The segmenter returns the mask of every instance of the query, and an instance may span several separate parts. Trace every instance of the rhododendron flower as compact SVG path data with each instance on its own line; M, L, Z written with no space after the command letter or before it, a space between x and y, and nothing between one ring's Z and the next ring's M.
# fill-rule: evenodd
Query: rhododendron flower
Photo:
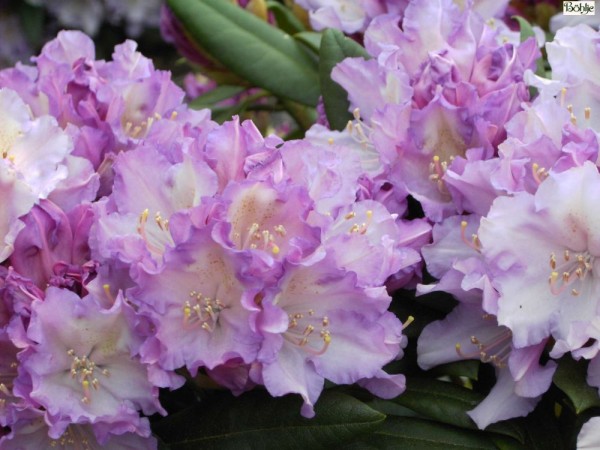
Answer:
M478 234L482 245L482 253L489 267L493 284L500 294L498 305L498 322L512 330L514 344L518 348L537 344L551 336L555 339L554 356L561 356L564 352L582 347L590 337L587 324L597 317L598 300L597 257L600 253L597 231L600 222L595 207L600 190L600 175L595 164L587 162L581 167L575 167L561 173L551 173L534 194L517 193L512 197L501 197L496 200L486 218L482 219Z
M135 355L142 341L132 329L134 312L119 295L111 309L102 309L90 295L82 299L70 291L49 287L46 292L46 299L32 303L32 317L26 334L35 343L18 356L22 369L16 382L19 386L18 392L45 408L47 421L51 426L50 435L55 438L61 435L70 423L110 424L114 430L143 431L145 424L136 411L140 408L146 414L163 411L158 402L158 390L147 380L147 369ZM32 390L26 389L29 383Z
M308 10L312 27L317 30L321 30L325 28L337 28L349 34L360 32L364 32L367 26L373 18L385 13L399 12L403 10L408 2L404 0L357 0L353 1L345 0L297 0L298 5Z
M238 279L235 255L215 242L211 236L212 227L192 230L188 239L166 253L164 266L160 272L151 274L142 272L134 279L140 287L131 291L130 297L156 324L155 338L151 338L146 345L147 354L158 345L158 363L163 369L171 371L186 366L194 375L201 366L212 369L234 358L240 358L246 363L252 362L256 356L260 337L250 329L248 322L249 312L242 307L242 300L248 296L250 303L257 291L251 287L247 287Z
M3 87L0 91L0 109L2 118L0 122L0 186L2 190L4 206L0 219L0 261L4 260L12 251L12 245L17 232L23 225L17 218L27 213L39 199L47 197L58 183L67 176L66 169L61 163L70 152L72 147L68 137L58 126L55 119L49 116L43 116L34 120L31 111L15 91Z
M482 430L493 422L526 415L536 406L542 395L550 386L556 365L551 362L542 367L539 363L540 356L546 344L546 340L534 346L517 349L512 346L512 334L508 328L497 324L494 316L486 313L478 305L462 303L453 310L444 320L434 322L425 327L419 338L418 345L418 364L425 370L441 364L467 359L478 359L495 367L497 379L496 383L486 398L475 408L467 413Z
M255 310L254 325L264 338L257 360L261 363L260 377L256 382L262 382L272 395L281 396L290 393L299 393L304 401L301 413L308 418L314 415L313 406L322 391L324 380L328 379L339 384L350 384L360 380L379 377L382 366L396 357L405 343L402 334L402 324L394 315L385 311L391 300L383 288L362 289L356 283L356 276L351 272L345 273L336 268L329 258L312 265L297 265L287 264L285 273L276 289L269 289L255 305L247 305ZM396 395L402 391L402 385L396 384Z

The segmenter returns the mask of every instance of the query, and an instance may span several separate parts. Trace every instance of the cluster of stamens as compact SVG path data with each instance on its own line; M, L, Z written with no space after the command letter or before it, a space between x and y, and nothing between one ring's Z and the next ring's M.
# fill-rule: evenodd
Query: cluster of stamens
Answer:
M455 346L457 354L462 358L467 359L472 359L476 358L485 363L490 363L498 368L502 368L506 367L508 358L512 349L512 334L510 330L504 327L499 327L497 334L492 337L489 341L484 342L475 336L471 336L470 341L476 348L476 351L469 353L464 353L459 342Z
M551 253L549 263L551 269L551 273L549 277L549 283L552 294L559 295L564 292L576 282L582 282L592 270L593 264L593 257L587 252L572 254L568 249L563 251L562 262L558 261L555 253ZM580 295L581 291L575 288L571 288L571 295L576 296Z
M220 299L205 296L201 293L194 291L189 292L190 299L185 302L183 306L183 312L184 324L199 324L200 328L209 332L213 332L216 326L220 312L226 308Z
M130 121L124 122L123 129L126 134L133 138L138 138L145 137L151 128L154 122L163 118L159 113L154 113L154 115L144 120L138 125L134 125L134 123ZM176 111L173 111L168 119L175 120L178 114Z
M8 365L7 371L0 372L0 412L6 405L7 401L13 397L12 390L13 379L17 376L17 362L15 361Z
M351 137L364 148L372 147L371 141L367 134L372 132L372 130L369 126L365 124L361 117L359 108L355 108L353 112L354 122L350 120L347 125L347 129Z
M443 179L449 165L454 160L454 156L449 156L449 162L441 159L438 155L434 155L430 164L429 165L429 180L436 183L439 191L443 194L447 194L448 192Z
M150 240L148 236L146 227L149 215L149 210L145 209L139 216L138 220L137 231L139 235L143 238L147 245L150 250L156 253L162 253L163 250L150 242ZM169 229L169 220L162 217L160 212L156 212L154 217L154 221L161 232L168 233Z
M287 232L285 228L281 223L273 227L272 231L265 229L261 229L261 227L258 223L254 223L248 228L245 240L242 244L242 248L259 249L270 252L275 255L279 254L281 250L280 246L275 243L276 238L282 238L286 236ZM234 233L234 237L238 238L240 237L239 233Z
M50 447L53 448L60 446L60 448L71 448L79 450L92 450L89 438L83 433L78 433L74 430L77 425L73 426L69 426L61 436L57 439L50 441Z
M566 107L570 114L570 120L573 125L577 126L577 118L573 111L573 105L569 103ZM585 125L589 127L589 123L591 116L591 107L585 107L584 110ZM560 103L561 107L564 107L567 89L563 87L561 90Z
M288 313L289 322L287 332L283 335L288 341L300 347L307 352L316 356L324 354L327 350L330 344L332 338L329 329L329 318L326 316L318 317L313 309L310 309L306 312Z
M365 221L360 223L356 222L352 224L348 231L348 234L359 234L363 235L367 232L372 220L373 214L373 210L366 210L365 213ZM357 214L353 211L351 211L344 216L345 220L349 221L356 218Z
M71 368L70 370L71 378L76 380L81 384L84 395L81 401L87 405L91 400L91 388L98 390L101 384L95 374L99 371L104 377L109 377L110 374L107 368L102 369L97 367L95 363L87 356L78 357L73 349L71 349L66 352L72 359Z
M537 184L540 185L548 176L548 172L545 168L541 167L536 163L532 163L532 175Z

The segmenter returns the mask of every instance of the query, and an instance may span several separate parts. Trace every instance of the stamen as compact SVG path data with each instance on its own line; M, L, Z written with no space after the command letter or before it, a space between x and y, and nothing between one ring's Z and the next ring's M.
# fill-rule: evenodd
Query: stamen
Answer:
M506 367L506 362L512 349L512 334L510 330L504 327L499 327L497 333L491 337L490 342L483 342L475 336L471 336L470 340L472 345L476 346L476 350L470 353L464 353L460 343L455 343L455 349L458 355L464 359L479 359L483 362L490 363L499 368Z
M461 221L461 239L466 245L479 253L481 252L481 243L479 239L477 234L472 234L470 242L466 237L466 229L468 225L468 221Z
M534 179L539 186L547 177L548 173L545 168L540 168L538 164L533 162L532 167L532 174Z
M110 285L108 284L103 284L103 289L106 296L109 299L112 304L114 304L116 300L114 296L112 294L110 290Z
M149 210L146 208L140 215L138 221L137 231L146 243L148 249L155 253L162 254L164 250L151 243L146 231L146 225L148 218L149 214Z
M415 320L413 316L409 316L406 321L402 324L402 330L406 329L407 327L411 325L414 321Z

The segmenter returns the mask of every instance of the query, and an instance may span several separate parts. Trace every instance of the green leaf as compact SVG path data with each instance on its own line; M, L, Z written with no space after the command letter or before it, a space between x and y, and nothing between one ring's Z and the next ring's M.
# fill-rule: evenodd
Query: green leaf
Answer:
M512 16L512 19L516 20L519 24L520 30L520 42L524 41L530 37L535 37L535 34L531 25L526 19L520 16Z
M268 10L274 14L278 27L284 31L292 35L307 30L303 24L290 9L278 2L271 0L266 2Z
M288 396L281 398L273 398L263 391L253 391L236 398L229 395L218 396L210 401L168 417L155 424L154 430L169 446L171 450L190 450L203 449L236 450L253 448L268 449L304 449L330 448L334 446L341 445L357 436L373 430L383 422L385 416L350 396L330 391L324 392L315 406L316 418L306 419L300 416L301 401L298 396Z
M168 4L190 37L214 58L234 73L256 86L261 87L280 97L287 98L306 105L315 106L319 96L319 79L315 61L291 36L261 20L243 9L222 0L168 0Z
M348 110L350 105L348 100L346 91L338 84L331 79L331 72L337 63L348 57L361 57L368 58L369 56L365 49L354 41L344 35L341 31L333 29L328 29L324 31L321 41L319 69L321 88L325 110L327 118L332 129L338 130L342 130L346 127L347 123L352 117Z
M425 379L409 378L407 382L406 392L394 399L395 402L409 408L425 417L447 424L469 429L478 429L467 413L478 405L485 396L479 393L452 383L431 379ZM511 422L503 422L489 426L487 430L514 438L520 442L525 442L524 431Z
M578 414L592 407L600 407L600 399L598 395L597 389L590 387L586 381L587 365L584 360L574 361L570 356L566 356L560 359L557 370L554 375L553 380L557 387L565 393L572 403L575 411Z
M322 34L317 32L307 31L294 34L294 38L303 44L316 53L319 52L322 39Z
M481 363L477 360L462 360L437 366L431 369L431 373L438 375L444 375L456 377L465 377L476 381L478 378L479 367Z
M21 28L21 30L31 45L35 47L41 43L44 37L43 35L45 14L43 8L31 5L25 2L19 2L18 7L18 12Z
M564 441L569 440L564 428L562 428L553 411L554 401L546 395L537 406L535 410L524 418L520 420L527 431L525 444L528 450L561 450L567 448L574 448L576 447L567 446Z
M359 446L355 448L386 449L421 450L494 450L498 448L486 433L461 429L443 424L420 419L405 417L388 417L382 426L367 439L368 447Z
M189 103L189 106L194 109L209 108L222 101L230 98L242 92L248 88L242 86L222 85L223 86L218 86L204 94L197 97Z

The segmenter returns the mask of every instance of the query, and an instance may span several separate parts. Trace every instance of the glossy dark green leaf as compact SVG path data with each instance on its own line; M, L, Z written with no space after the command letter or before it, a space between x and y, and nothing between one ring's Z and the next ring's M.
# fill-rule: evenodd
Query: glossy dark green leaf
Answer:
M486 433L462 429L426 420L406 417L388 417L382 426L364 442L369 446L359 446L355 448L367 448L381 450L393 449L414 450L497 450L498 448L490 437Z
M471 380L477 380L478 376L479 367L481 363L479 360L463 360L437 366L431 370L431 373L442 376L443 375L455 377L465 377Z
M565 433L566 430L560 424L553 411L554 401L546 396L537 406L535 410L524 418L520 420L527 431L525 443L527 450L562 450L566 448L576 448L565 445L569 438Z
M384 421L385 416L350 396L330 391L323 393L316 405L316 418L306 419L300 416L301 402L297 395L280 398L272 398L266 392L254 391L235 398L229 395L220 395L210 401L168 417L155 424L154 430L169 446L171 450L217 449L221 450L262 449L314 449L335 447L351 440L355 437L374 430Z
M338 84L331 79L331 72L335 65L348 57L361 57L368 58L369 56L365 49L357 43L344 35L341 31L333 29L328 29L324 31L321 41L319 67L320 82L324 105L327 118L332 129L340 130L344 129L348 122L352 117L349 111L349 104L346 91Z
M264 88L277 96L290 99L303 104L312 106L316 105L319 95L319 79L316 63L301 45L288 34L266 23L243 9L222 0L167 0L169 5L191 39L227 68L253 85Z
M242 86L222 85L215 88L204 94L197 97L189 103L189 106L195 109L209 108L222 101L230 98L243 92L246 88Z
M270 0L266 2L268 10L274 15L278 27L282 30L292 35L306 30L304 25L295 15L291 10L277 1Z
M397 404L405 406L427 418L443 423L463 428L476 430L477 426L466 413L478 405L484 396L479 393L452 383L431 379L408 378L406 392L394 399ZM489 426L486 430L512 437L520 442L525 442L524 432L516 425L510 422L503 422Z
M600 400L597 389L589 386L586 381L587 365L584 360L574 361L571 357L567 356L561 359L554 376L553 380L557 387L565 393L573 405L575 412L579 414L592 407L600 407Z

